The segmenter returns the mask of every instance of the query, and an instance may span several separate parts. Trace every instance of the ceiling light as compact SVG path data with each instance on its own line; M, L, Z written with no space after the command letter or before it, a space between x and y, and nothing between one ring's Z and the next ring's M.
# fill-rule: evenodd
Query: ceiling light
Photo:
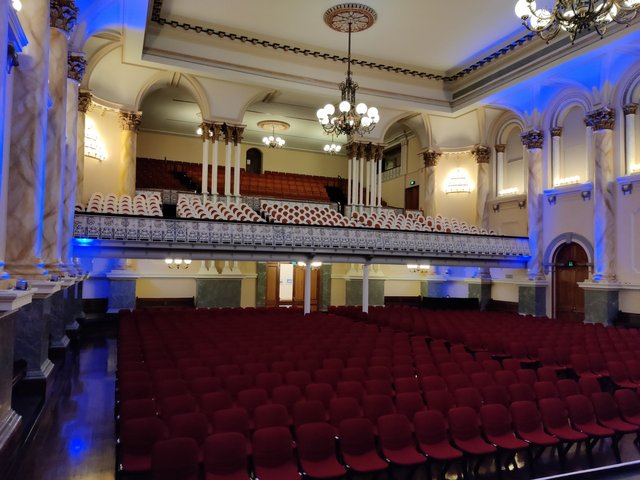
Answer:
M561 31L566 31L573 43L577 35L583 31L590 31L594 29L602 38L611 23L629 24L636 16L640 7L640 0L553 0L553 7L539 8L538 3L551 4L550 0L536 2L535 0L518 0L515 9L515 14L521 19L524 26L529 30L536 33L547 42L555 37Z
M350 136L355 134L363 135L372 131L380 119L377 107L367 107L366 103L356 103L356 91L360 86L351 78L351 33L366 30L377 20L377 13L371 8L365 5L350 3L333 6L324 13L324 20L330 28L340 32L348 32L347 78L339 86L341 93L341 100L337 108L332 104L328 104L318 110L317 115L318 120L327 133Z
M325 144L323 150L325 150L323 151L332 155L336 154L340 152L342 147L338 144L335 144L333 140L333 133L332 136L331 144Z
M272 134L268 136L263 137L262 141L267 147L272 148L282 148L285 144L285 140L280 137L275 135L275 130L282 131L286 131L290 126L288 123L280 121L274 120L266 120L257 123L259 127L265 130L271 129Z
M14 9L15 10L19 12L22 8L22 4L20 0L12 0L12 6Z

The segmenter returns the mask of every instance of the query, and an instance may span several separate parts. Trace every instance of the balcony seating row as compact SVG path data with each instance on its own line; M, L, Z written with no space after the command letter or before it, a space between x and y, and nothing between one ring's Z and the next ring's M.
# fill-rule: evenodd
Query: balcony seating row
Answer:
M250 206L244 203L227 205L223 202L213 202L208 200L204 201L198 195L179 195L176 213L178 218L221 220L251 222L264 222L264 219L259 216Z
M162 217L163 215L160 194L137 194L133 198L129 195L124 194L120 196L114 193L104 194L100 192L94 192L91 196L87 205L86 213L103 213L115 215L137 215ZM83 211L78 205L75 211Z

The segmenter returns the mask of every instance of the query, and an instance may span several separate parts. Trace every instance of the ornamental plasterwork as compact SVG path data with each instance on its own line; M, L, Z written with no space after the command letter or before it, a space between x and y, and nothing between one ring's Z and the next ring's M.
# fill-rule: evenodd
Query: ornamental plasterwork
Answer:
M50 0L50 27L64 31L67 35L71 33L76 23L78 14L78 10L74 0Z
M489 147L485 145L478 145L471 151L476 160L477 164L485 163L489 163L491 151Z
M522 143L528 150L535 149L542 149L543 144L544 140L544 133L539 130L531 130L526 132L525 132L520 135Z
M422 153L423 157L424 165L426 167L435 167L437 164L438 160L441 155L441 153L433 150L429 150Z
M584 122L587 127L592 127L593 131L600 130L613 130L615 127L615 111L607 107L602 108L588 113L585 117Z
M79 112L85 113L88 111L92 101L92 94L87 91L80 91L78 95L78 108Z
M135 132L138 132L141 122L142 114L139 112L130 112L121 111L119 114L120 125L123 130L127 130Z
M87 62L84 56L76 53L69 53L68 56L67 73L67 77L77 82L77 83L81 83L83 77L85 73Z
M632 103L628 104L623 106L623 112L625 116L628 115L635 115L637 112L638 108L638 104Z

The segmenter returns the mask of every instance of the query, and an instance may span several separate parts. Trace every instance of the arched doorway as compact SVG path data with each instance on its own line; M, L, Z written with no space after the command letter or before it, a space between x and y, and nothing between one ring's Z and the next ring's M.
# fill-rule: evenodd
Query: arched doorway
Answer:
M555 315L557 319L583 321L585 308L584 290L577 284L588 279L589 273L589 263L588 256L583 247L577 243L563 243L556 251L554 261L554 281Z
M262 174L262 153L259 149L255 148L249 148L246 153L246 171L249 173Z

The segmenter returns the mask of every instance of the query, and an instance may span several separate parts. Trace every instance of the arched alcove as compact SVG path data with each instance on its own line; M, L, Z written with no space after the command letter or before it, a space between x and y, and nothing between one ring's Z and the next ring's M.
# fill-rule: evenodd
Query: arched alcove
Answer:
M262 174L263 170L262 163L262 152L257 148L251 147L246 152L246 171L249 173Z
M584 291L578 284L588 279L589 273L589 262L587 253L581 245L575 242L560 244L554 254L553 270L554 300L554 307L555 317L564 320L571 320L584 321L585 305Z

